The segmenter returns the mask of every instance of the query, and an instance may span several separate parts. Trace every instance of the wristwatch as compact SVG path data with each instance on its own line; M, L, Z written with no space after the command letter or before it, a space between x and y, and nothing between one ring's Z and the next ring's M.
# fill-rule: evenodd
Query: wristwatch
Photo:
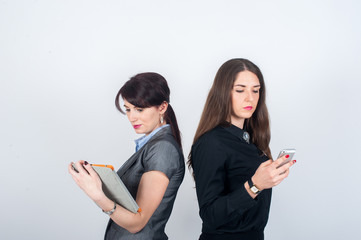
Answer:
M261 192L257 186L253 183L251 179L248 180L248 184L249 186L251 191L255 194L259 194Z
M103 211L103 212L109 216L113 214L116 209L116 204L114 201L114 208L112 210L108 211L101 210Z

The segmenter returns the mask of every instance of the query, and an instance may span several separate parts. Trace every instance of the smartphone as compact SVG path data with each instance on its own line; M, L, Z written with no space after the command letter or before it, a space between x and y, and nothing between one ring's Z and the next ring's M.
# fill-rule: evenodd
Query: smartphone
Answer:
M286 155L289 155L289 158L288 158L277 167L278 168L284 165L285 164L286 164L292 160L295 153L296 153L296 149L284 149L282 150L281 150L277 158L277 159Z

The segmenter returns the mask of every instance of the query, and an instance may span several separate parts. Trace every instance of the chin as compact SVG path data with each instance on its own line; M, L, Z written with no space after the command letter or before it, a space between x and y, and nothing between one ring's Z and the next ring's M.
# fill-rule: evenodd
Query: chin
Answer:
M247 119L251 118L253 113L245 113L247 114L242 114L238 117L240 118Z
M142 134L143 132L139 129L134 129L136 134Z

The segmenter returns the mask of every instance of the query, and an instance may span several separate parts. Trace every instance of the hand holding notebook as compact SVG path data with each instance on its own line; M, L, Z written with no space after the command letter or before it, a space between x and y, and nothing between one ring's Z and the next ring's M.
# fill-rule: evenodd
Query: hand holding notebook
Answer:
M125 208L134 213L142 211L141 210L118 175L114 170L113 166L107 165L91 164L92 167L99 176L102 182L102 188L105 195L110 199L114 201ZM72 164L74 170L77 171L75 164Z

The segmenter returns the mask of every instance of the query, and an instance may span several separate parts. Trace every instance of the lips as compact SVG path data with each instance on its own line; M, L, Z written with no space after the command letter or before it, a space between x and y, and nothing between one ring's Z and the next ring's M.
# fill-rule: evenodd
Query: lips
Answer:
M243 108L246 110L252 110L254 108L252 106L248 106Z
M135 129L138 129L141 125L133 125L134 130Z

